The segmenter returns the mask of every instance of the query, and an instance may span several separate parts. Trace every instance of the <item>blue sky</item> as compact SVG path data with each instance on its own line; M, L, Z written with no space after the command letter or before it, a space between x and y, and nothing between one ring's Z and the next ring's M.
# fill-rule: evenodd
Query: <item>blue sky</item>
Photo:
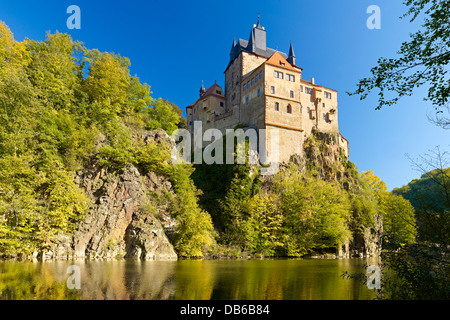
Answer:
M252 26L257 20L257 13L261 12L261 24L267 29L267 45L287 53L292 40L299 67L303 67L303 77L308 80L314 76L316 83L338 90L340 132L350 141L350 158L361 171L372 170L386 183L389 189L401 186L420 175L412 167L405 154L416 158L438 145L445 150L449 150L449 132L430 123L425 115L433 110L431 105L423 100L426 90L420 89L414 96L402 99L397 105L376 111L376 94L361 102L357 96L350 97L344 92L353 90L359 78L367 76L379 57L394 57L402 42L408 40L409 34L420 27L420 23L410 23L408 19L398 19L407 10L402 1L376 0L258 1L96 1L64 0L39 2L0 0L0 19L10 27L17 40L22 41L25 37L36 40L44 40L47 31L70 33L74 39L84 42L87 47L120 54L130 58L132 73L151 86L154 98L163 97L176 104L183 109L198 97L198 91L203 79L207 88L215 81L224 88L224 71L229 60L229 52L233 37L247 39ZM81 10L81 30L69 30L65 24L69 15L65 12L69 5L78 5ZM378 5L381 10L381 30L369 30L365 24L370 15L366 13L368 5Z

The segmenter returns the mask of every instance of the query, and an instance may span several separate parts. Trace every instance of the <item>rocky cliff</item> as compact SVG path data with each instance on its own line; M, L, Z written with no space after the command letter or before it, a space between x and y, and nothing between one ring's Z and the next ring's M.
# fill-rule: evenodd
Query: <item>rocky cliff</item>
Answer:
M345 155L345 151L339 141L340 138L338 133L330 133L314 131L307 140L304 147L305 168L307 166L323 179L338 181L351 194L357 194L361 188L358 171ZM359 226L352 231L353 235L352 239L337 250L336 255L343 257L358 257L378 255L381 253L381 238L383 230L383 222L382 215L377 212L373 214L373 224L362 228Z
M166 234L170 235L176 224L175 220L171 217L166 204L154 200L164 195L173 194L172 186L169 180L164 176L149 172L144 175L135 166L128 166L119 171L100 166L98 160L93 157L83 170L78 171L75 176L75 181L90 199L89 209L76 231L73 235L60 234L51 249L41 253L42 259L87 258L122 258L145 259L177 259L177 255ZM162 138L168 141L168 136L163 130L145 133L144 141L157 141Z
M345 150L340 142L339 133L330 133L313 130L311 134L305 142L303 157L297 156L291 157L291 161L298 165L300 171L308 170L321 179L328 181L337 181L351 194L357 194L361 188L358 171L345 155ZM379 255L381 252L381 238L383 230L383 222L382 215L377 212L373 214L373 225L364 227L356 226L352 232L352 236L350 240L337 249L335 253L327 252L319 252L311 255L315 257L335 256L340 257L361 257ZM283 165L279 168L283 171Z

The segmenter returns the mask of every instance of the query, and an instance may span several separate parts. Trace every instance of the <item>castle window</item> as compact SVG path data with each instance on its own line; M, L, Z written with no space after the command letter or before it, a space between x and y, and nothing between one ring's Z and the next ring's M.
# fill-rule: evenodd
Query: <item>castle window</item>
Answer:
M290 93L290 98L294 98L294 91L291 90Z
M192 126L193 122L189 122L189 125Z
M310 109L311 108L307 107L307 113L310 117Z
M258 73L255 77L255 84L258 80Z
M259 74L259 77L261 80L262 76L262 70Z
M249 98L247 97L246 97L246 102L247 106L249 102Z
M312 88L309 88L305 87L305 92L308 94L312 94Z
M286 74L286 78L288 81L295 82L295 76L294 75Z
M275 111L279 111L279 103L277 102L275 102Z
M283 74L282 72L274 71L274 77L276 78L283 79Z
M255 84L254 83L254 78L252 78L251 81L251 85Z
M271 86L271 94L275 94L275 87L273 86Z
M325 108L325 103L322 103L323 108Z
M331 93L325 91L324 94L326 98L331 99L332 97Z
M287 107L287 113L292 113L292 108L290 104L288 104Z
M250 88L250 82L251 81L247 82L247 88Z
M300 92L303 92L303 86L301 84L300 88Z
M220 102L220 106L223 107L224 105L224 103L222 102Z
M260 89L258 89L257 95L260 96Z

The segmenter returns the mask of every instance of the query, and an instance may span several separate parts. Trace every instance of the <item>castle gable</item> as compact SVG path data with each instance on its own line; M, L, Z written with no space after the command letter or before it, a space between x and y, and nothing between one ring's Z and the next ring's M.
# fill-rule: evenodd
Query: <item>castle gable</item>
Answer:
M279 52L275 52L265 63L270 65L282 68L296 72L300 72L301 69L290 64Z

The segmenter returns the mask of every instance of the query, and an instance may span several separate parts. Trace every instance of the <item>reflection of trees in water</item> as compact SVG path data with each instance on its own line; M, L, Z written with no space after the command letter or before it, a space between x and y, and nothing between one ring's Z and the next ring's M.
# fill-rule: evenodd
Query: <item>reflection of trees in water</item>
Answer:
M49 264L26 262L20 263L8 262L0 263L0 299L5 300L31 300L35 299L44 300L63 300L68 299L73 300L81 298L79 292L67 289L66 281L58 281L55 276L54 272Z
M148 261L95 261L32 263L0 263L0 299L74 299L97 300L144 300L237 299L261 300L318 299L370 299L370 294L363 284L357 281L348 281L339 276L345 271L354 272L363 272L364 260L266 260L230 261L216 260ZM67 267L72 264L79 265L81 273L81 290L70 290L66 288ZM376 264L376 261L366 261L367 265Z

